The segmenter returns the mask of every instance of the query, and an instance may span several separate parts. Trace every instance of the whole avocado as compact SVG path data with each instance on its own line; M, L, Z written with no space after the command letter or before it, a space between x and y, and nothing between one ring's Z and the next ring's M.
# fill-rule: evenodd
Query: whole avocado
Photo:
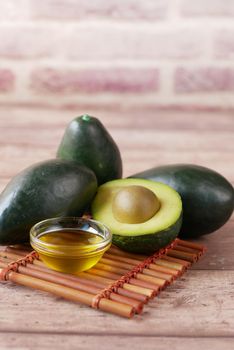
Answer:
M28 241L30 228L36 223L47 218L62 216L78 216L82 214L93 198L97 189L97 182L96 177L93 171L84 166L69 161L54 159L32 165L21 172L12 179L0 196L0 244L14 244L23 243Z
M234 207L234 190L232 185L220 174L206 167L190 164L173 164L153 168L130 176L133 178L141 178L161 182L170 186L176 190L181 195L183 206L183 221L181 230L179 235L184 238L189 238L198 237L212 232L218 229L225 224L232 214Z
M116 144L111 136L100 121L96 118L88 115L84 115L73 119L66 129L63 137L57 152L57 158L71 160L83 164L93 170L96 175L99 185L104 183L113 179L117 179L122 177L122 162L120 152Z

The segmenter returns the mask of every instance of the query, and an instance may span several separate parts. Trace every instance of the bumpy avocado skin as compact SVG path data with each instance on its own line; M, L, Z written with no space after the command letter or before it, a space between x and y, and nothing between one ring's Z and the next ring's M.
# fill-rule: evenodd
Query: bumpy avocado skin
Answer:
M183 204L183 222L179 236L186 238L195 238L212 232L218 229L225 224L232 214L234 207L234 190L232 185L220 174L208 168L196 165L188 164L175 164L171 165L157 167L132 175L133 178L142 178L164 183L175 189L181 196Z
M81 164L83 164L93 170L96 175L99 185L104 183L113 179L117 179L122 177L122 161L119 149L111 136L100 121L98 119L88 115L84 115L74 119L67 127L57 152L57 157L63 159L72 160Z
M48 218L62 216L78 216L82 214L93 198L97 189L97 182L95 174L89 169L81 165L68 161L55 159L35 164L21 172L12 179L0 196L0 244L7 245L28 242L30 229L35 223Z
M121 249L129 252L143 254L153 254L158 250L168 245L177 237L181 227L182 221L182 214L178 221L168 228L160 232L145 235L133 236L122 236L114 234L112 239L113 243Z

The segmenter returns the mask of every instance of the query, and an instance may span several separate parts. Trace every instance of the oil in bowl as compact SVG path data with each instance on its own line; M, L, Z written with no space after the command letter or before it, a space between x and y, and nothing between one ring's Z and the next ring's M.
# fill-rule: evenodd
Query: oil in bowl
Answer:
M33 226L30 232L30 242L33 249L37 251L42 261L50 268L62 272L76 274L91 268L93 266L99 261L104 253L111 246L111 234L107 228L102 223L89 219L74 217L66 217L62 218L53 218L42 221Z

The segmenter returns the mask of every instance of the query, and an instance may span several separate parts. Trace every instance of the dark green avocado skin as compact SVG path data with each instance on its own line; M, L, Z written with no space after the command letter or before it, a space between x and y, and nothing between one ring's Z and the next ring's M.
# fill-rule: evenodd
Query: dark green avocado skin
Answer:
M163 248L169 244L177 237L181 227L182 221L182 214L179 219L171 226L164 230L160 232L145 235L133 236L124 236L113 234L112 239L113 244L126 251L134 253L145 254L151 254L155 253L159 249Z
M210 233L218 229L225 224L232 214L234 207L234 190L232 185L220 174L208 168L196 165L188 164L174 164L172 165L160 166L132 175L131 178L141 178L161 182L170 186L176 190L181 195L183 206L183 224L179 235L184 238L193 238Z
M74 119L67 127L57 152L57 157L63 159L73 160L88 167L93 170L96 175L99 185L111 180L121 178L122 176L122 162L120 152L116 144L111 136L100 121L96 118L87 115L83 115Z
M54 159L35 164L24 170L14 177L7 186L0 196L0 244L7 245L28 242L30 228L36 223L47 218L62 216L80 216L93 198L97 189L97 182L96 177L93 171L83 166L70 161Z

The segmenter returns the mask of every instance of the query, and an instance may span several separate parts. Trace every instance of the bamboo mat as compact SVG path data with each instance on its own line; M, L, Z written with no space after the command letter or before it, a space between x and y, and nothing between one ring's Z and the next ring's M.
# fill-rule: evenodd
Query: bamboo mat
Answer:
M57 272L46 267L35 251L29 251L12 247L6 247L5 250L0 252L0 281L9 281L35 289L45 291L72 301L81 303L103 311L109 312L124 317L130 318L137 314L141 313L145 304L151 299L155 297L164 289L178 278L190 268L192 264L198 261L204 253L206 249L201 245L179 239L175 239L172 243L149 257L125 252L112 245L110 249L105 253L100 261L92 268L88 271L73 275Z

